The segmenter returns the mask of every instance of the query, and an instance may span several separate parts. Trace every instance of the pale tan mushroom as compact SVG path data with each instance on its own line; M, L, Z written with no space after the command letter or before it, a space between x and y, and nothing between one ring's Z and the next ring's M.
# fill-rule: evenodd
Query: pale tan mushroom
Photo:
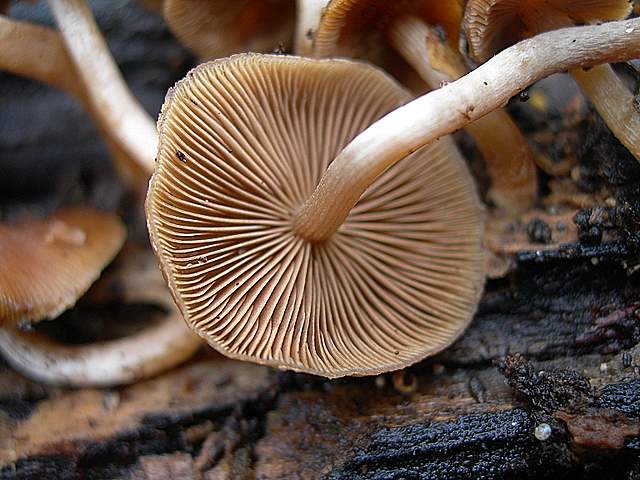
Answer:
M102 289L111 295L114 290L122 292L122 298L117 298L120 303L150 304L167 310L157 321L150 323L140 331L118 339L86 344L66 345L55 341L40 333L16 331L8 328L0 330L0 352L11 366L31 378L48 384L81 387L101 387L125 384L150 377L186 361L199 349L202 341L187 328L173 303L151 254L134 249L126 252L107 278L101 279ZM57 278L50 269L46 280L50 285ZM31 270L38 273L38 265ZM56 267L55 262L47 264ZM76 257L73 252L68 257Z
M418 73L429 89L435 89L467 73L468 69L457 51L459 28L463 13L461 2L424 0L390 2L386 0L333 0L326 9L314 40L314 56L324 57L340 55L367 59L389 70L402 80L407 77L406 72L407 64ZM533 154L525 138L517 126L504 110L497 110L465 126L484 158L491 182L489 196L500 209L513 214L527 210L533 205L537 197L538 183ZM435 66L429 57L429 49L435 47L446 54L440 58L440 64ZM437 26L446 38L439 38L435 31Z
M157 168L150 185L146 211L152 243L176 301L188 324L215 348L233 358L332 377L375 374L401 368L444 349L460 335L473 316L483 285L482 215L474 184L464 161L450 139L446 137L392 167L368 188L340 229L328 239L299 235L293 225L297 210L310 195L329 163L352 138L381 116L410 99L410 95L380 71L360 63L245 54L199 66L170 92L159 123L161 137Z
M404 366L448 345L469 321L481 290L482 274L481 218L470 178L461 161L434 153L449 141L443 136L492 111L532 83L557 71L632 58L640 54L640 19L559 30L518 43L460 79L392 111L357 135L357 131L407 97L378 72L359 65L360 75L345 61L315 61L296 58L245 55L206 64L191 73L170 93L158 126L162 133L157 169L150 184L146 209L151 238L173 295L187 322L211 344L232 357L330 376L370 374ZM363 110L353 110L356 97L368 100ZM439 199L433 211L424 195ZM409 155L439 138L431 148ZM327 130L330 134L320 143L317 138ZM298 122L289 120L293 114L303 116ZM341 79L339 83L327 84L329 78ZM407 200L421 198L416 205Z
M594 23L625 18L630 14L633 4L627 0L597 0L587 1L565 0L551 0L543 2L527 0L516 1L510 0L469 0L465 9L464 27L467 34L471 56L478 61L485 61L502 48L538 33L577 24ZM618 140L640 161L640 111L635 107L634 95L612 69L609 65L599 65L589 69L574 69L570 73Z
M295 21L295 0L238 0L231 2L216 0L167 0L164 5L163 15L169 27L178 40L204 61L245 51L268 52L280 47L290 47Z
M0 224L0 320L0 327L10 327L28 324L45 319L54 318L74 304L97 278L102 270L113 258L121 248L126 236L126 229L117 216L88 209L66 209L45 220L26 220L16 224Z
M322 11L328 0L238 0L231 2L220 0L167 0L164 4L164 16L171 30L178 40L204 61L243 52L267 52L289 48L294 37L294 50L297 54L306 55L310 54L313 33L320 19Z

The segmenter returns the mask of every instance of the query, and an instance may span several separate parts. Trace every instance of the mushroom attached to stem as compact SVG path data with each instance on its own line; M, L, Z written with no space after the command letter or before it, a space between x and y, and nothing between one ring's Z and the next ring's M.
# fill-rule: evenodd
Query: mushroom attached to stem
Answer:
M101 282L117 281L116 290L124 292L124 302L151 304L166 308L167 312L162 319L146 327L141 331L119 339L82 345L65 345L52 340L42 334L16 331L9 329L0 330L0 352L13 367L27 376L41 382L57 385L80 387L103 387L131 383L157 374L183 362L192 356L201 345L200 339L187 328L174 305L150 254L135 252L135 257L128 251L118 269ZM107 286L106 290L114 290Z
M125 229L116 216L87 209L65 209L42 221L32 220L10 225L0 225L0 262L3 266L0 275L0 354L15 368L31 378L48 383L77 386L103 386L127 383L150 376L182 362L191 356L200 345L199 339L187 328L172 304L156 268L151 269L157 274L155 284L147 280L145 285L134 285L125 279L127 300L160 303L172 312L158 324L154 324L135 334L122 339L80 346L63 345L36 333L16 331L15 327L22 327L47 319L52 319L75 304L120 249L126 234ZM149 294L160 290L164 293L164 297Z
M187 322L213 346L231 357L329 376L373 374L405 366L449 345L469 322L479 298L483 278L481 234L482 222L473 185L462 162L446 156L441 149L449 140L443 136L505 104L509 98L536 81L557 71L632 58L640 54L640 19L559 30L518 43L460 79L392 111L357 135L358 131L407 97L378 72L342 62L248 55L215 62L197 68L170 93L159 123L161 135L157 168L150 183L146 211L151 239L172 293ZM433 147L417 152L420 147L433 142Z
M624 61L640 56L640 18L630 20L611 22L600 25L567 28L540 34L504 50L470 73L395 110L372 125L360 134L343 149L327 170L312 195L299 210L295 222L295 229L298 234L313 241L322 241L332 236L343 223L360 196L375 178L395 163L420 147L454 131L506 104L510 98L540 79L558 72L605 63Z
M626 0L598 0L592 1L556 0L545 2L526 0L517 1L507 0L468 0L464 18L464 26L468 39L471 56L476 60L481 62L485 61L498 51L507 46L537 33L584 23L594 23L625 18L631 11L633 3ZM634 95L608 64L603 64L587 69L573 69L570 73L618 140L640 161L640 113L634 103Z
M391 2L379 0L333 0L328 6L320 24L314 43L314 55L322 57L342 55L363 57L394 72L401 78L407 76L403 72L408 64L417 72L430 89L439 88L442 84L455 80L469 71L457 49L459 27L463 12L460 1L449 1L417 0L410 2ZM501 108L470 124L466 128L484 157L491 182L489 196L501 210L514 214L526 210L533 205L537 197L537 177L533 154L523 134L507 113ZM433 65L429 58L429 52L433 47L445 53L439 65Z
M379 117L409 100L411 96L389 77L373 67L349 61L245 54L198 66L169 93L159 124L160 138L158 166L150 185L146 208L151 240L175 299L188 324L216 349L231 357L331 377L375 374L404 367L449 346L462 332L474 314L483 286L482 208L465 162L448 136L410 156L384 173L368 188L338 232L330 238L318 239L298 235L293 225L297 210L311 193L330 162L351 139Z

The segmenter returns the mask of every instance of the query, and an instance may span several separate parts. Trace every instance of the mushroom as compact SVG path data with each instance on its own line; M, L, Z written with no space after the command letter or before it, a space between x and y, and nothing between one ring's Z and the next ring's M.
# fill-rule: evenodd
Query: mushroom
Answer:
M328 0L237 0L233 2L218 0L167 0L164 4L164 16L169 27L178 39L201 59L208 60L243 52L267 52L290 45L290 37L294 34L294 51L301 55L308 55L311 51L313 32L319 22L322 10Z
M103 290L123 290L125 302L151 304L163 307L167 312L164 318L147 326L141 331L119 339L82 345L65 345L52 340L42 334L31 332L22 332L8 328L0 329L0 352L10 365L30 378L49 384L79 387L101 387L119 385L150 377L183 362L192 356L201 344L200 339L187 328L172 302L151 254L133 250L126 254L113 273L99 283L107 283ZM51 268L66 266L56 259L52 262L47 251L46 270L32 258L27 259L34 261L30 271L43 277L42 286L57 287L52 283L67 279ZM76 260L77 251L67 251L67 257ZM94 243L92 232L88 227L87 239ZM59 310L63 303L53 303L55 310ZM32 242L38 237L34 235L29 238ZM87 269L78 273L86 276ZM96 225L91 225L92 230L96 230ZM109 223L104 221L102 229ZM77 236L77 232L66 236ZM23 324L27 317L22 317ZM37 319L31 315L30 319Z
M485 61L496 52L520 39L528 37L537 33L578 24L596 23L624 18L628 16L634 6L627 0L599 0L589 1L557 0L542 2L526 0L519 1L505 0L468 0L464 18L464 28L466 32L471 56L479 62ZM612 69L610 65L599 65L589 69L574 69L570 73L618 140L640 161L640 113L634 105L634 95Z
M294 28L295 16L295 0L238 0L231 2L216 0L165 0L163 14L170 29L179 41L204 61L244 51L266 52L272 50L280 45L288 46Z
M410 67L417 72L430 89L435 89L467 73L468 69L456 49L463 12L460 2L423 0L390 2L381 0L333 0L326 9L314 40L314 56L324 57L340 55L367 59L393 73L401 80L407 79L406 70ZM533 205L537 196L537 177L533 154L525 138L517 126L506 112L499 109L466 126L466 130L472 137L483 156L491 181L489 197L502 211L513 214L527 210ZM436 47L441 53L437 67L430 60L428 51Z
M159 122L160 140L158 166L151 180L146 209L151 240L173 295L188 324L212 346L230 357L324 376L369 375L401 368L444 349L460 335L474 314L484 282L481 205L466 165L450 138L445 137L386 171L364 194L338 233L322 238L298 234L293 226L296 211L310 194L330 161L356 134L389 111L411 99L409 94L382 72L366 65L347 61L247 54L198 66L169 93Z
M2 332L2 348L10 363L27 375L52 383L61 383L77 385L101 385L123 383L159 372L185 360L198 348L199 341L182 322L175 311L161 323L134 336L113 342L83 347L65 347L35 335L9 331ZM0 39L6 48L0 49L0 68L50 84L75 96L94 117L105 136L113 154L120 162L120 173L126 172L125 179L131 187L138 188L147 181L155 152L154 146L146 160L135 152L132 158L130 149L119 148L127 141L137 140L122 131L120 119L114 113L122 113L120 106L105 109L94 100L124 93L125 102L134 101L111 59L111 73L120 86L110 93L98 90L91 95L87 92L58 32L45 28L11 20L0 15ZM88 10L78 11L78 24L72 25L93 37L83 42L105 49L99 54L109 57L106 47L97 30ZM138 115L134 113L131 120L134 124L142 119L143 124L133 128L133 133L140 132L139 145L154 145L157 136L154 125L144 112ZM63 2L60 15L68 20L69 4ZM115 358L120 359L108 367L96 368L96 364L111 362ZM27 255L22 251L15 261L26 261ZM171 297L164 291L164 304ZM91 65L84 73L90 76ZM89 90L95 89L97 85L90 85ZM82 62L82 50L79 55Z
M87 209L65 209L44 220L26 220L16 224L0 224L0 264L4 265L0 273L0 327L5 328L29 324L45 319L55 318L63 311L74 305L76 301L98 277L101 271L113 258L122 246L126 236L125 227L115 215Z
M341 61L245 55L206 64L191 72L169 95L159 122L161 137L157 167L150 184L146 208L150 236L166 280L188 324L216 348L231 357L329 376L373 374L403 367L445 347L458 336L473 314L482 286L481 216L472 182L462 162L442 154L449 133L505 104L512 96L539 79L559 71L632 58L640 54L640 19L556 30L518 43L458 80L395 109L358 134L359 130L407 98L407 94L375 70Z

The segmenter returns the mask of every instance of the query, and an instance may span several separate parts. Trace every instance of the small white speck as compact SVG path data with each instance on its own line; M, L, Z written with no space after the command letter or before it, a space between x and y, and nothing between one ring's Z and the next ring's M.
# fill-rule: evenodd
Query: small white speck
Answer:
M607 372L608 368L608 367L607 363L604 363L604 362L600 364L599 368L600 372L604 373Z
M534 434L537 440L544 441L550 438L552 431L552 430L550 425L546 423L542 423L538 425L537 425L535 429Z
M632 33L634 31L634 27L630 27L626 29L625 32L626 33Z

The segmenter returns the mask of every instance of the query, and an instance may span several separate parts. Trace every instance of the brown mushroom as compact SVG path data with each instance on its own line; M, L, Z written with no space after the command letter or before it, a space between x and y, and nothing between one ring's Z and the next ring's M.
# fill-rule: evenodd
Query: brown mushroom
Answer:
M538 79L565 69L633 58L640 53L640 19L558 30L519 43L458 80L391 111L356 136L361 128L407 96L377 71L343 61L314 61L310 59L245 55L206 64L192 72L169 95L159 123L162 138L156 171L150 183L146 211L152 242L175 299L187 322L214 346L232 357L331 376L370 374L404 366L446 346L459 334L474 310L482 284L481 218L472 183L463 163L436 153L448 140L445 135L490 112ZM434 211L423 195L441 199ZM357 98L366 99L364 110L353 110ZM320 143L317 136L327 129L331 134ZM441 216L445 205L458 211ZM314 180L330 162L314 190ZM430 149L415 151L441 137ZM303 115L299 121L289 121L289 115Z
M231 3L219 0L167 0L164 5L164 17L175 36L201 59L208 60L243 52L267 52L289 48L291 44L291 37L294 36L294 51L300 55L308 55L311 51L313 33L320 19L321 13L328 0L237 0Z
M178 40L203 60L207 60L245 51L265 52L274 50L280 45L289 46L294 28L295 16L295 0L237 0L233 2L214 0L165 0L163 14L169 27Z
M151 240L176 302L189 325L215 348L233 358L332 377L375 374L401 368L443 349L459 336L473 316L483 285L482 215L473 180L452 141L447 136L385 171L366 191L337 233L320 239L295 231L296 211L310 195L329 163L355 135L386 113L410 99L409 94L379 70L354 62L245 54L199 66L169 93L159 124L161 138L157 168L151 181L146 208Z
M57 213L47 220L35 220L23 221L17 224L0 224L0 264L4 265L0 273L0 327L14 327L56 317L63 311L72 306L98 277L101 271L112 259L120 249L126 236L126 229L115 215L87 209L67 209Z
M439 88L441 84L452 81L467 73L468 69L457 51L460 24L463 12L461 2L451 1L416 0L391 2L382 0L333 0L326 9L314 41L314 55L321 57L341 55L367 59L389 70L402 80L407 77L406 70L410 67L418 73L429 89ZM537 177L533 154L526 140L514 122L504 110L497 110L465 127L484 157L491 181L489 196L497 206L509 213L517 213L526 210L532 206L537 196ZM429 48L437 48L442 54L438 65L434 65L429 56Z
M520 1L506 0L468 0L464 18L464 27L467 35L471 56L478 61L485 61L498 51L514 43L520 39L529 37L537 33L578 24L596 23L628 17L633 5L627 0L596 0L592 1L554 0L543 2L524 0ZM608 64L587 69L572 69L571 74L618 140L640 161L640 113L634 105L634 95Z
M30 378L50 384L83 387L110 386L129 383L152 376L185 361L192 356L202 343L185 325L173 303L150 253L128 248L107 277L100 280L96 286L112 296L114 292L123 292L123 297L117 299L120 304L132 303L158 306L167 311L158 321L152 322L140 331L114 340L84 344L64 345L36 332L22 332L8 328L0 330L0 352L10 365ZM47 282L51 284L56 275L49 267ZM36 266L31 270L39 274L40 267ZM55 258L47 267L56 266ZM68 258L76 257L75 252L71 252ZM99 295L92 294L93 301Z

